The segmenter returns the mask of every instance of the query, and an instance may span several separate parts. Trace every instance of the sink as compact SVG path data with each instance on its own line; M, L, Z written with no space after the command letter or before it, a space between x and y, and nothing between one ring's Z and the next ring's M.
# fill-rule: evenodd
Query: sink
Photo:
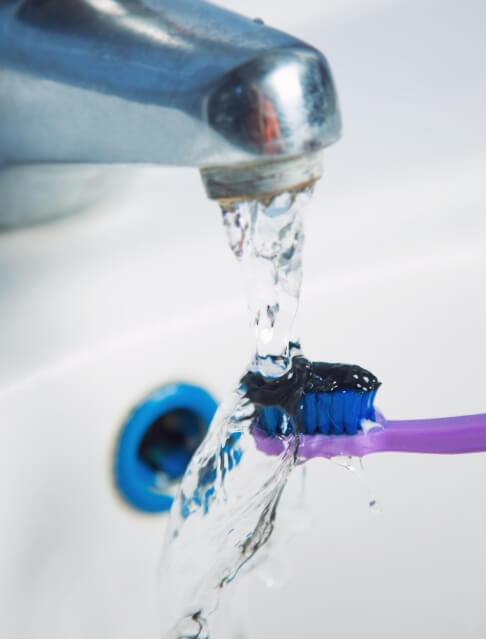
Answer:
M82 214L0 235L0 450L2 522L0 534L2 637L156 639L164 604L157 600L157 570L167 516L141 513L126 505L114 486L112 467L117 437L128 414L151 390L175 380L198 384L221 400L239 378L251 354L242 279L226 242L217 206L206 199L196 170L149 168L124 170L111 195ZM301 337L305 353L313 359L359 363L377 374L383 383L376 402L385 415L396 419L485 412L486 233L485 210L486 141L483 123L486 89L481 80L480 60L486 50L482 33L486 9L471 0L462 4L391 0L325 4L304 0L296 8L226 0L224 6L257 16L326 50L337 81L343 111L344 139L325 154L325 174L306 213L305 273L300 314ZM278 590L266 588L257 575L235 585L248 637L352 636L465 638L481 636L486 630L482 601L485 588L486 455L436 456L393 454L365 458L365 484L337 464L318 459L307 463L306 512L313 524L290 539L274 560L287 565L287 581ZM368 508L370 490L382 510L377 515Z

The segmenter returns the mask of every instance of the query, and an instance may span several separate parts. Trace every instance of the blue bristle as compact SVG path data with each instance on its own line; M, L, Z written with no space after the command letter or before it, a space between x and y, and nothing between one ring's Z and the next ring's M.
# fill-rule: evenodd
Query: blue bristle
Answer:
M369 393L363 393L361 394L360 411L360 416L365 418L368 413L369 407Z
M303 414L303 418L302 431L311 434L315 434L317 427L317 395L314 393L309 393L304 396Z
M266 407L262 412L259 418L259 422L262 428L268 433L274 435L276 434L281 424L282 420L282 413L278 408L274 407Z
M377 391L377 389L375 389L366 394L370 395L369 396L369 399L365 418L368 419L372 421L376 420L376 415L374 407L374 401Z
M331 398L332 393L319 393L317 396L317 427L319 432L323 434L330 434L332 431L332 426L331 417L332 413Z
M359 428L361 415L360 408L361 410L361 394L354 391L348 391L346 401L344 421L345 419L345 430L348 435L352 435L356 434Z
M344 410L346 398L346 391L337 390L331 393L332 399L331 428L332 428L331 432L334 434L344 434Z
M344 434L355 435L360 429L362 419L376 420L376 416L373 404L377 389L370 391L336 390L331 392L317 393L317 429L320 433L336 435ZM310 418L305 414L303 421L305 433L311 434L315 432L308 429L308 422L314 419L312 412ZM309 404L304 402L305 410Z
M319 433L327 435L355 435L360 429L362 419L376 420L373 403L377 390L365 391L339 389L329 392L323 392L319 393L309 392L302 398L298 409L302 433L312 435ZM259 417L259 424L268 435L283 435L283 412L278 407L265 407Z

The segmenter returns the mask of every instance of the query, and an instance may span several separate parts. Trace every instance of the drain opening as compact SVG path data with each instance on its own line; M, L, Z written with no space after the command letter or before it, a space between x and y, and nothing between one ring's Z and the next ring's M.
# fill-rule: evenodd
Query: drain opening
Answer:
M185 471L193 455L206 433L217 407L216 401L204 388L190 384L179 383L165 386L153 393L138 405L122 427L115 451L114 466L114 475L116 487L124 499L133 507L141 511L155 513L165 512L170 509L177 486Z
M168 481L181 478L192 456L203 439L207 431L207 425L201 415L193 410L185 409L177 409L163 414L156 419L148 428L143 438L138 451L139 460L155 472L165 475Z

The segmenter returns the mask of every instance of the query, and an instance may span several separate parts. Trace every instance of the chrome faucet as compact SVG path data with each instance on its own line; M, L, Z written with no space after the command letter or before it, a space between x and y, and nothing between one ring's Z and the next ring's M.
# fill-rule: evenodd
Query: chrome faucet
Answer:
M199 167L208 197L220 200L262 198L284 189L296 188L320 178L322 149L340 137L340 117L334 85L327 62L320 52L291 36L201 0L0 0L0 202L0 223L10 206L18 223L43 216L41 205L61 207L72 199L76 183L91 175L94 166L135 163Z

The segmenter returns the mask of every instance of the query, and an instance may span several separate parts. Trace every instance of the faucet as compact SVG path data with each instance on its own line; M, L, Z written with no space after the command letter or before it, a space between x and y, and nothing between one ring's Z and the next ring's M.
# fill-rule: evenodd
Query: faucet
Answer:
M19 225L62 213L88 196L94 177L108 165L149 164L198 167L208 197L225 203L245 199L265 199L280 191L300 188L320 178L322 149L340 137L340 115L332 75L322 53L290 35L201 0L0 0L0 201L0 225Z

